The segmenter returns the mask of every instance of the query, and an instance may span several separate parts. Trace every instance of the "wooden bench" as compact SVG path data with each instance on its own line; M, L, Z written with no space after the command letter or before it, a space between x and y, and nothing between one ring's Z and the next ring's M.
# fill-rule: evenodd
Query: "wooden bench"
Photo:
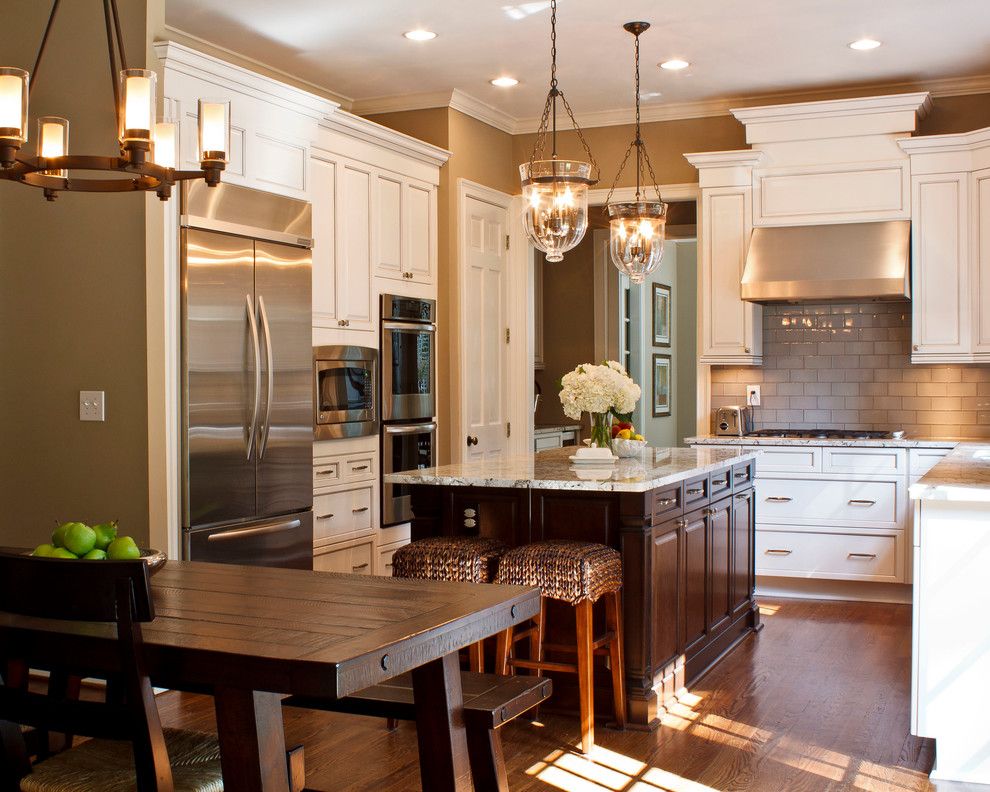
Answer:
M500 676L463 671L461 675L469 756L476 792L508 792L508 786L505 766L498 729L518 716L545 701L552 693L552 682L549 678L532 676ZM291 696L282 701L283 706L401 720L416 720L411 674L406 674L339 700ZM303 751L301 747L289 751L291 792L303 792L305 772Z

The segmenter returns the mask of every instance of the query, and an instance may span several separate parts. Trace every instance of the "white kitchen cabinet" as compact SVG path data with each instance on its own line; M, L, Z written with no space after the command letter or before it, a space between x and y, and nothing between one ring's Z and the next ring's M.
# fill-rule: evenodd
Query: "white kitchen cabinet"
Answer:
M376 176L376 195L375 226L377 238L375 274L381 277L421 283L432 283L436 257L436 191L431 185L407 180L392 174L379 172Z
M342 543L315 551L313 567L315 571L370 575L375 573L374 565L375 547L373 537L366 537Z
M545 260L543 255L534 255L534 287L533 291L534 309L534 369L541 370L545 368L544 351L544 319L543 300Z
M912 182L912 363L990 363L990 128L963 134L916 137L899 140L899 146L910 155Z
M701 216L699 226L701 313L701 348L699 362L706 364L731 365L762 365L762 306L741 300L741 284L752 228L752 169L760 157L759 152L743 151L685 155L691 164L698 168L701 191Z
M386 545L380 545L378 549L377 558L377 565L374 574L389 577L393 575L392 558L397 550L409 543L409 538Z

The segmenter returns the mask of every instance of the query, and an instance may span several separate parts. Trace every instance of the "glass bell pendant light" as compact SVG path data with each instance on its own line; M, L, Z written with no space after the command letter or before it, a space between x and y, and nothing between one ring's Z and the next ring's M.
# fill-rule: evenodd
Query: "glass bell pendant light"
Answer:
M532 154L529 161L519 166L524 201L522 219L527 236L535 247L546 254L546 261L561 262L564 253L578 245L584 236L588 225L588 188L598 181L598 168L571 109L558 85L556 73L556 0L551 0L551 82ZM559 159L557 155L557 104L558 98L567 113L590 162ZM548 134L551 140L551 155L549 159L543 159Z
M650 160L641 136L640 121L640 81L639 36L650 27L649 22L628 22L623 27L635 37L635 81L636 129L635 138L628 148L606 201L610 220L610 256L614 265L634 283L640 284L659 267L663 257L667 206L662 200ZM634 146L636 150L636 192L634 201L612 203L611 198L625 165ZM641 184L644 165L648 168L657 200L645 199L641 194Z

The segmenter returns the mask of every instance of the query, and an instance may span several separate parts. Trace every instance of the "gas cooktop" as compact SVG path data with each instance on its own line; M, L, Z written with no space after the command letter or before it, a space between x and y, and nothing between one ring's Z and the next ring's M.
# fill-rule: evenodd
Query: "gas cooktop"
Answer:
M883 440L903 437L903 431L853 430L819 429L761 429L747 433L745 437L762 438L817 439Z

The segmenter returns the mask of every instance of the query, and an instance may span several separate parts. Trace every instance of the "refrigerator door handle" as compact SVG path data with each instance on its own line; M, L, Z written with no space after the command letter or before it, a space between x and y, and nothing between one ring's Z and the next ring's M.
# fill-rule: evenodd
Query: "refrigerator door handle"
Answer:
M274 358L270 327L263 295L259 295L258 300L261 319L265 338L267 371L268 375L265 419L262 428L262 434L259 440L259 451L258 456L259 460L264 458L270 432L270 425L272 410L272 404L274 396Z
M425 422L427 423L399 425L386 425L384 428L385 433L398 435L415 434L436 430L437 426L436 422Z
M246 459L250 460L258 433L257 426L260 409L261 384L261 356L258 330L251 294L245 294L247 314L252 338L255 363L254 404L252 413L251 424L249 428L246 455Z
M210 534L207 538L208 542L219 542L244 538L250 536L256 536L297 529L302 524L300 519L292 519L290 520L284 520L260 526L236 530L228 530Z

